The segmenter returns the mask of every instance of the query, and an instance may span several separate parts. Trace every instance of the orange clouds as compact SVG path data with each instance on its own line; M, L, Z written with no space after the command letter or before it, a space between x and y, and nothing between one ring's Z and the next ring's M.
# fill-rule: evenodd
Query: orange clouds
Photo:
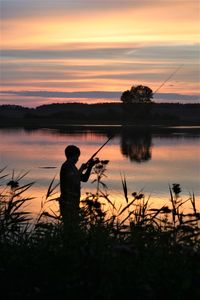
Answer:
M78 1L68 2L60 1L56 2L52 1L39 2L19 0L20 6L13 2L4 3L4 13L1 24L2 72L1 84L3 90L9 90L86 91L98 90L103 91L124 91L134 84L141 84L148 85L154 90L165 80L177 65L184 64L184 66L169 83L162 87L162 92L172 93L199 94L199 67L198 44L199 39L198 22L198 1L125 1L121 2L111 1ZM46 103L46 99L39 99L35 102ZM27 103L34 105L31 98L27 98ZM100 99L93 99L94 103ZM8 100L7 95L3 100ZM50 97L49 103L53 101Z
M149 42L162 41L167 42L176 41L198 41L198 2L179 1L167 2L163 3L159 1L150 6L142 5L138 7L130 6L130 8L121 8L109 10L90 10L89 6L87 11L78 11L74 12L70 10L61 11L54 14L53 12L42 15L36 13L31 16L14 19L4 20L3 23L2 39L3 47L15 47L34 48L43 45L52 45L73 42L133 42L137 41L142 42ZM46 9L48 13L48 2Z

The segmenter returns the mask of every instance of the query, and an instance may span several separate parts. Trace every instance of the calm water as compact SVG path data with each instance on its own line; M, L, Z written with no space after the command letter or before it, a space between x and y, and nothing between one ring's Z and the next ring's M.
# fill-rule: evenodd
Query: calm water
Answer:
M16 176L24 172L29 171L22 183L34 181L36 182L29 192L37 198L30 204L30 209L34 212L39 211L41 200L44 196L51 180L55 176L57 183L59 180L59 170L60 166L64 160L64 150L67 144L74 144L80 147L81 151L81 156L77 166L86 161L106 140L110 133L114 133L114 137L98 155L99 159L106 159L110 160L108 165L107 176L103 179L109 188L109 194L119 203L124 202L121 181L121 174L125 175L127 180L129 193L143 191L148 198L149 194L153 207L161 205L169 201L169 184L176 183L180 183L182 190L182 197L186 199L190 192L194 192L199 205L200 202L200 153L199 149L200 141L200 128L176 128L165 130L155 130L151 131L134 129L130 127L126 128L116 127L111 128L96 127L90 128L86 126L79 128L74 127L59 129L39 129L35 130L13 129L0 129L0 137L1 141L0 150L0 166L3 167L7 166L7 173L11 173L13 169ZM87 191L94 189L94 184L91 183L93 176L89 182L82 185L82 196Z

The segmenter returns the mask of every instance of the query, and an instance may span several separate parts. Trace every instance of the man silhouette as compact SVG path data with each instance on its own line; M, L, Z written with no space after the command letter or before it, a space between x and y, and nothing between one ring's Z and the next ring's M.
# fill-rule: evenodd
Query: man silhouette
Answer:
M80 170L76 166L76 162L77 164L80 154L80 149L74 145L70 145L65 148L65 152L66 160L62 165L60 171L60 192L61 192L59 204L60 204L60 211L64 224L64 228L67 232L71 232L78 223L79 215L79 209L81 190L81 182L87 182L91 173L92 167L95 165L96 161L92 159L87 163L81 165Z

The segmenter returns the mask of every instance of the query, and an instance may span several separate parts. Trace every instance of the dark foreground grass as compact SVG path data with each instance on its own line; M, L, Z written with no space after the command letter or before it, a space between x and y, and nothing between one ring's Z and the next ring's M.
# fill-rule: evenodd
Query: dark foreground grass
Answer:
M110 201L105 184L102 180L107 162L103 161L93 169L96 175L97 191L94 195L88 192L82 204L80 219L80 226L66 236L63 230L62 221L56 213L43 211L35 221L29 219L29 214L24 207L31 198L24 197L24 193L32 184L20 186L21 175L14 179L14 175L8 182L5 170L1 170L0 177L2 183L0 197L0 260L1 292L5 299L14 299L18 297L26 299L37 299L37 297L47 297L51 299L129 299L200 299L200 258L199 225L200 216L195 204L195 195L190 195L185 201L181 197L181 189L179 185L175 184L169 187L170 204L159 209L150 209L144 195L135 192L129 197L125 178L122 178L123 188L126 204L123 208L116 209L114 204ZM54 199L55 186L52 181L47 193L47 201ZM183 207L186 200L191 202L193 212L189 214L183 214ZM108 215L102 208L103 201L109 204L113 213Z

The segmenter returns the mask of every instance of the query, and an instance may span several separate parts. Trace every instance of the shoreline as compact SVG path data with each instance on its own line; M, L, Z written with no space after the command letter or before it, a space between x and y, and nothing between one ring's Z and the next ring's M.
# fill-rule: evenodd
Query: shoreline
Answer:
M70 104L53 104L45 105L35 108L30 108L13 105L0 105L0 127L12 127L16 126L25 127L60 127L80 125L81 126L123 126L137 126L141 127L164 126L200 126L200 104L177 104L165 103L159 104L155 103L147 104L135 104L125 105L114 103L116 104L84 104L76 103Z

